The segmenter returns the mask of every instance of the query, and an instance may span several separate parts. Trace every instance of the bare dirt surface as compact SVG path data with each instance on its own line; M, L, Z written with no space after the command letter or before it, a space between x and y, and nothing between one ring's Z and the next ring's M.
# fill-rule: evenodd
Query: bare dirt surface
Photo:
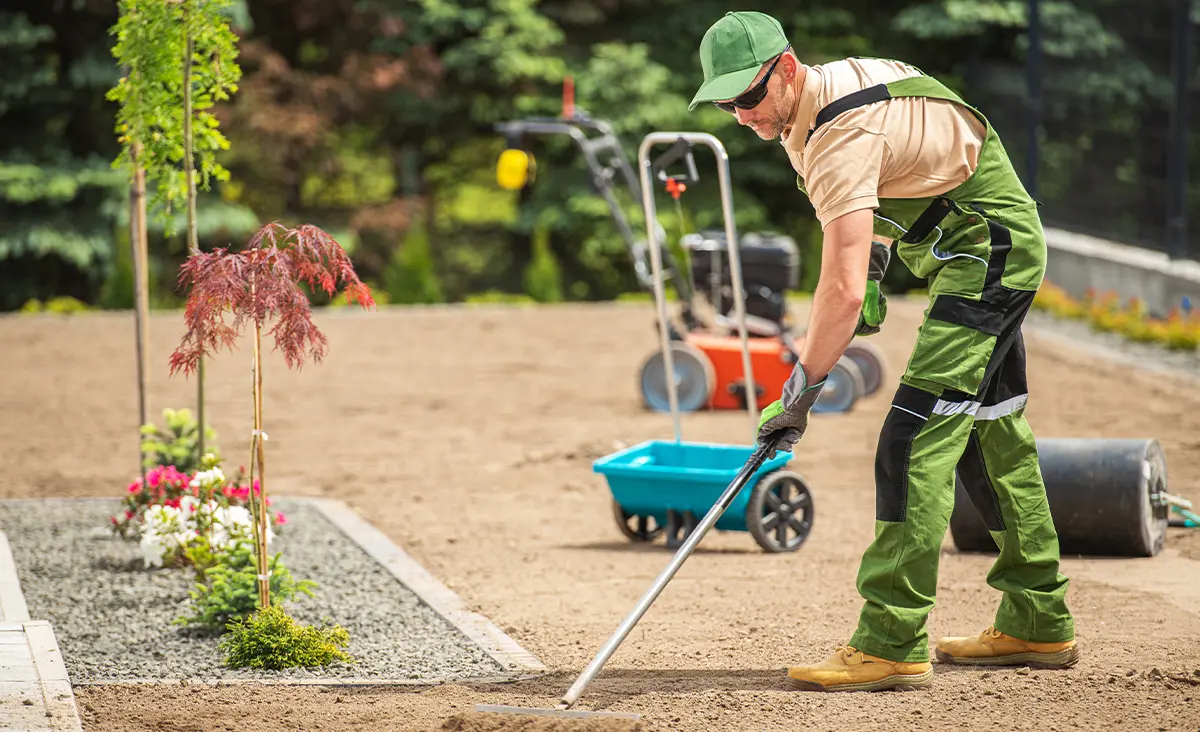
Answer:
M813 486L817 521L808 542L795 554L765 555L746 533L709 534L575 707L640 712L642 722L514 718L474 714L476 703L552 707L670 558L665 548L632 545L616 530L603 477L591 472L591 461L624 444L673 435L669 416L643 411L636 396L636 370L657 344L650 305L401 309L373 313L325 312L316 319L332 344L325 363L289 373L276 353L268 358L266 374L267 488L273 494L334 496L346 501L553 670L547 677L505 685L457 684L430 687L92 686L75 688L86 730L602 730L967 729L1200 729L1200 531L1172 529L1164 554L1150 560L1064 558L1084 659L1071 671L938 669L933 688L910 693L822 694L789 691L782 682L786 665L823 660L852 633L861 601L854 588L859 556L873 536L873 455L877 434L919 320L921 304L896 300L883 333L874 338L891 360L886 386L847 415L816 415L792 464ZM137 401L132 314L0 318L0 495L7 497L119 495L137 467ZM1031 423L1038 436L1157 437L1167 450L1171 491L1200 500L1200 390L1195 383L1133 370L1043 337L1030 337ZM947 536L930 636L977 633L990 623L998 595L984 583L990 557L957 554ZM244 461L250 438L250 352L245 342L208 363L207 411L232 466ZM167 356L182 334L181 313L160 313L151 327L150 412L195 404L195 380L167 376ZM753 436L746 413L687 414L684 439L748 443Z

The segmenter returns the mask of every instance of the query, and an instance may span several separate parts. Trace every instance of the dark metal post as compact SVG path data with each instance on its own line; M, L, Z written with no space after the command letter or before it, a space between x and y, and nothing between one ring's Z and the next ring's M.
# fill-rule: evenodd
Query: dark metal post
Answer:
M1192 33L1191 10L1192 0L1176 0L1173 24L1173 47L1172 58L1174 89L1174 100L1168 156L1167 251L1172 258L1180 259L1188 256L1188 216L1187 207L1188 171L1188 136L1190 121L1189 89L1192 66Z
M1036 199L1038 195L1038 134L1041 122L1042 106L1042 91L1041 86L1043 70L1042 66L1040 16L1040 0L1028 0L1029 25L1028 32L1029 47L1027 65L1027 86L1028 90L1027 119L1026 183L1030 196Z

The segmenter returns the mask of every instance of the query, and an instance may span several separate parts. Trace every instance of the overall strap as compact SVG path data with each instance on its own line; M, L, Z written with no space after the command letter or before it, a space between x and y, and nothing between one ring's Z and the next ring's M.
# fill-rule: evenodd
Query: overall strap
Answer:
M805 142L807 143L818 128L844 113L856 108L891 99L892 96L886 84L879 84L849 94L834 100L820 110L816 116L813 129L809 131Z
M850 110L899 97L921 97L945 100L964 106L978 116L985 126L991 127L986 118L976 109L967 104L954 92L936 79L923 74L865 88L834 100L817 112L813 128L809 131L805 141L806 145L818 128ZM899 228L899 240L911 243L921 241L932 232L951 211L963 213L957 203L946 195L933 197L926 209L919 215L906 232Z
M947 100L971 109L986 124L986 120L978 111L968 105L956 94L938 80L925 74L865 88L834 100L817 112L813 129L808 132L806 139L806 145L817 129L843 114L857 108L899 97L923 97Z

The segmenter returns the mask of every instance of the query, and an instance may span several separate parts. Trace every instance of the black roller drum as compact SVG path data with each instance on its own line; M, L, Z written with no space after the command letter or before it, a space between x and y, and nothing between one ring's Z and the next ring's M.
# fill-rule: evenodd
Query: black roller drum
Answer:
M1037 441L1041 469L1062 555L1135 556L1147 557L1157 555L1164 546L1169 508L1157 495L1167 491L1167 469L1165 455L1157 439L1044 438ZM956 478L955 503L949 531L959 551L996 553L998 548L960 482Z

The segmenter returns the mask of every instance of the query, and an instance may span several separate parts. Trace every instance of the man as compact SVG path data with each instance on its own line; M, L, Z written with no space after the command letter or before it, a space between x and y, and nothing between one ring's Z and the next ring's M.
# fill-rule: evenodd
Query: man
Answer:
M901 62L852 58L814 67L800 63L777 20L760 12L728 13L708 29L699 47L704 79L689 108L711 101L767 140L779 138L823 229L823 257L800 359L779 400L762 411L758 441L783 433L777 448L790 452L802 435L825 378L854 336L877 333L886 314L886 300L879 290L894 241L898 258L918 277L927 278L930 301L910 359L881 430L876 455L876 532L862 559L857 584L864 601L857 630L824 664L789 668L788 677L797 688L816 690L873 690L922 686L933 679L925 623L935 601L939 553L953 506L956 471L1001 550L986 581L1003 593L992 626L977 636L939 639L935 655L943 663L1064 668L1078 661L1073 619L1064 601L1069 581L1059 571L1058 543L1037 460L1035 439L1024 416L1027 392L1021 323L1043 278L1047 248L1036 207L1016 175L998 137L984 117L938 81Z

